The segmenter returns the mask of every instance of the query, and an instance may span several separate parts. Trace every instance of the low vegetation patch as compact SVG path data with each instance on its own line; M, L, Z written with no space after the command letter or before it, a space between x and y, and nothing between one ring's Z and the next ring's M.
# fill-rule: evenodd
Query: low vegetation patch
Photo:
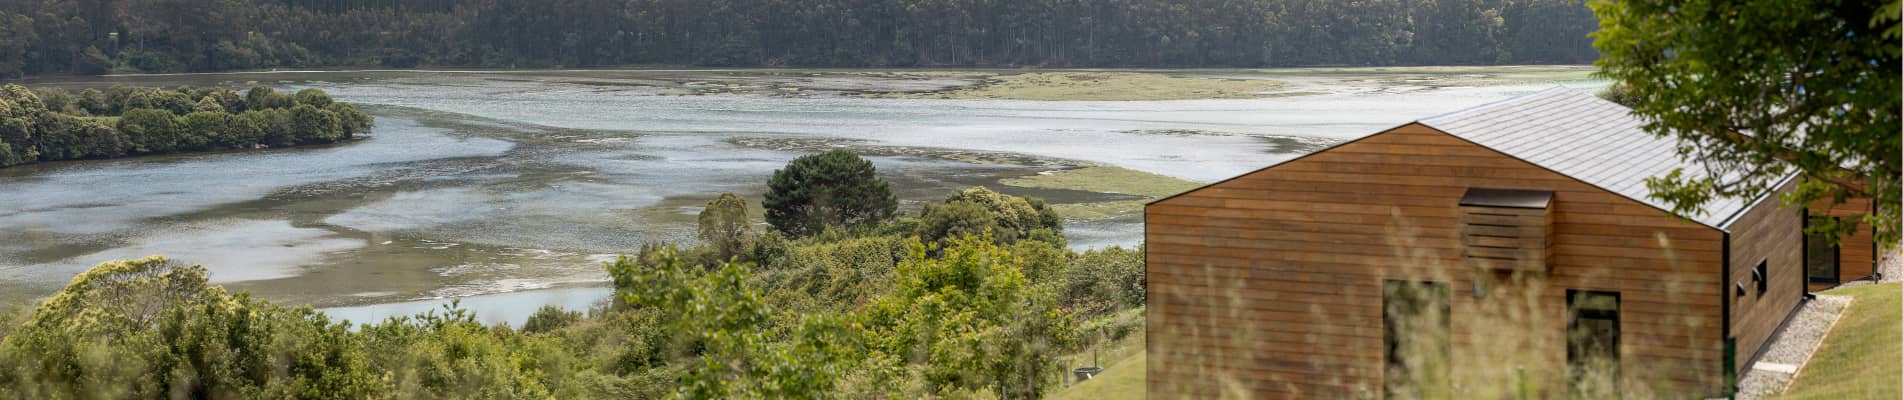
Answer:
M1119 167L1102 165L1073 169L1054 171L1026 177L1005 179L1000 182L1006 185L1021 187L1076 190L1103 193L1112 193L1156 197L1167 196L1193 189L1203 184L1192 181Z
M1823 294L1851 296L1854 300L1830 331L1811 359L1779 399L1892 399L1903 397L1903 328L1903 311L1903 282L1845 288L1828 291Z
M1131 101L1209 99L1244 99L1271 96L1271 92L1284 86L1282 82L1270 80L1191 77L1149 72L1032 72L1017 74L1001 75L987 79L985 83L970 87L944 91L897 95L906 98L1034 100L1048 101Z
M1010 186L1034 188L1059 189L1144 196L1146 200L1131 200L1053 205L1052 209L1065 218L1080 220L1090 220L1110 218L1140 210L1148 200L1176 194L1199 187L1200 183L1172 177L1118 167L1097 165L1080 168L1047 172L1032 176L1004 179L999 182Z

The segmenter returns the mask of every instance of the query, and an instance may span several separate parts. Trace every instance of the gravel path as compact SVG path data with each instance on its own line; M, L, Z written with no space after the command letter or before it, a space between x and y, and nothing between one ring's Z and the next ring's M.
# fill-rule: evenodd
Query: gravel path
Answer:
M1779 334L1773 339L1765 353L1751 369L1747 369L1739 383L1740 389L1736 399L1752 399L1765 398L1781 392L1790 381L1792 374L1776 371L1774 365L1802 367L1851 299L1844 296L1819 296L1814 300L1805 302Z

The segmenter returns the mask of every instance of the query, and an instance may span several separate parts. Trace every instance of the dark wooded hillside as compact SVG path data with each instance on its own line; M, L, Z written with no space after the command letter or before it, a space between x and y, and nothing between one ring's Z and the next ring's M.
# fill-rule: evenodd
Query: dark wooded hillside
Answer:
M1563 0L695 0L11 0L0 3L0 78L53 73L99 74L113 71L176 72L283 67L448 65L502 67L599 66L637 64L683 64L717 66L1155 66L1166 67L1372 65L1580 64L1597 58L1587 35L1597 23L1585 5Z

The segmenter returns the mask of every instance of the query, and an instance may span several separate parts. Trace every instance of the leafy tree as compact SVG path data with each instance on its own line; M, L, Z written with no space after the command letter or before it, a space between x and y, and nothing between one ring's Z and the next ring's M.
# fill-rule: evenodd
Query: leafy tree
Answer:
M335 113L317 108L308 104L299 104L289 110L292 134L296 138L298 143L331 143L345 138L342 126Z
M928 241L942 241L970 235L982 235L989 229L991 236L1003 243L1010 243L1030 237L1053 238L1053 234L1062 231L1061 218L1040 199L1030 199L1002 194L980 187L973 187L950 196L940 205L927 205L921 213L918 235Z
M288 108L294 105L294 100L268 87L259 86L252 88L246 92L244 99L245 110L264 110L271 109Z
M193 112L215 112L222 113L227 110L214 99L210 97L203 97L193 107Z
M709 202L706 208L698 214L698 238L713 248L715 257L721 260L727 260L737 256L746 255L751 246L751 225L747 218L746 200L732 193L723 193L717 198Z
M176 115L183 115L192 111L194 103L188 95L180 92L154 88L137 91L127 98L123 108L128 110L137 109L152 109L163 110Z
M1655 196L1669 202L1678 212L1694 212L1717 198L1754 197L1775 189L1779 179L1793 172L1803 175L1799 189L1782 198L1788 204L1809 204L1822 200L1841 202L1850 197L1873 197L1878 212L1838 223L1827 219L1812 231L1847 235L1862 221L1877 227L1880 242L1894 244L1899 236L1899 174L1903 174L1902 99L1903 48L1898 43L1898 1L1871 0L1835 2L1762 0L1758 1L1596 1L1591 6L1602 22L1594 44L1604 55L1595 65L1629 92L1630 104L1652 134L1678 139L1680 156L1701 166L1703 171L1679 171L1647 181Z
M132 141L132 151L136 153L148 154L172 152L179 148L184 140L174 115L168 111L153 109L133 109L123 114L117 123L117 129L126 134Z
M0 167L30 162L38 158L38 152L33 144L37 139L38 122L46 113L45 106L33 92L17 85L7 85L0 88Z
M295 93L295 100L296 104L309 105L320 109L329 107L333 102L330 96L325 92L321 90L313 88L307 88L299 91Z
M897 200L886 182L878 178L872 163L847 150L835 150L823 153L799 157L782 169L774 171L764 203L767 222L791 237L802 237L818 233L830 227L845 228L866 226L889 219L896 210Z
M790 340L776 342L771 307L762 300L760 292L749 285L748 265L724 262L710 272L692 267L670 246L646 261L623 257L606 266L616 283L617 294L629 304L661 311L669 331L692 336L705 350L674 396L682 398L825 398L851 364L848 355L858 353L859 332L843 319L827 315L806 315L788 332Z
M1143 250L1112 247L1087 251L1077 255L1065 270L1062 296L1065 307L1075 310L1081 315L1089 317L1101 316L1115 310L1141 307L1146 304L1147 286Z
M1022 260L984 236L971 236L951 241L938 258L928 257L929 246L914 240L905 263L899 264L894 288L867 311L865 324L874 332L874 347L887 354L907 355L926 366L922 376L933 391L964 390L980 393L1002 391L1010 397L1036 398L1056 384L1048 372L1056 367L1055 357L1068 352L1075 342L1074 325L1069 314L1059 309L1053 292L1030 284L1023 272Z
M354 137L355 133L367 133L374 124L373 118L359 110L356 106L346 103L332 103L324 109L337 115L340 125L343 130L345 139Z

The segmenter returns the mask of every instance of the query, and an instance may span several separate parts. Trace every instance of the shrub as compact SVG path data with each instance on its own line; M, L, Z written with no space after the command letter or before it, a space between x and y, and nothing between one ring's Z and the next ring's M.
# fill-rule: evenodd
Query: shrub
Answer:
M307 104L301 104L291 108L289 116L292 134L298 143L330 143L344 139L342 128L336 114Z
M540 333L554 331L572 325L581 320L582 316L580 312L564 310L553 305L545 305L528 318L523 325L522 329L523 333Z
M921 213L918 234L922 239L933 242L939 242L968 235L979 235L990 229L993 238L1001 243L1011 243L1033 237L1049 240L1060 236L1054 234L1062 231L1061 219L1054 210L1038 199L1017 197L995 192L982 187L974 187L954 194L938 205L927 205Z
M321 90L313 88L306 88L295 93L294 97L296 104L303 105L309 105L320 109L329 107L332 103L332 98L325 92Z
M751 246L751 226L747 216L746 200L732 193L723 193L717 198L709 202L698 216L698 237L713 250L709 253L718 260L728 260L736 257L749 256L748 250Z
M1073 309L1086 316L1097 316L1116 310L1143 306L1146 301L1146 280L1143 249L1126 249L1114 246L1109 248L1086 251L1077 255L1064 273L1062 295L1065 300L1065 306Z

